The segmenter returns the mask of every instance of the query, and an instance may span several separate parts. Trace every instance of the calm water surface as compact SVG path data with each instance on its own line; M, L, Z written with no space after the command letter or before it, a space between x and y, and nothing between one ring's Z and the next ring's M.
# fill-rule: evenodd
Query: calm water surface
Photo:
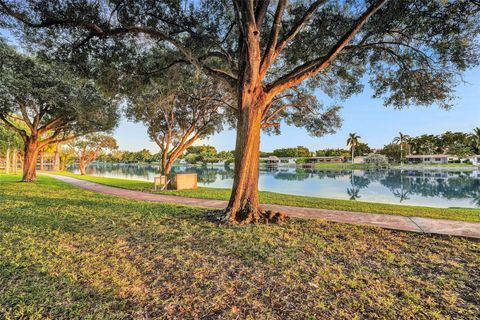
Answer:
M403 170L324 170L293 168L277 168L273 169L261 168L259 180L259 190L290 194L371 202L392 203L399 203L411 205L421 205L437 207L459 207L480 208L480 171ZM158 170L157 166L135 165L93 165L88 168L87 174L109 177L152 181ZM174 172L197 172L200 186L219 188L231 188L233 181L233 169L221 167L204 168L190 167L174 167ZM78 173L78 168L72 167L70 171Z

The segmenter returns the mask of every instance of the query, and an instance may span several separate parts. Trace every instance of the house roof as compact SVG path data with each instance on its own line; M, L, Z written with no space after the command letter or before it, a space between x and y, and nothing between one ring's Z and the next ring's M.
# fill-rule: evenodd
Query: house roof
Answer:
M321 156L319 157L310 157L307 159L329 159L342 158L346 158L343 156Z
M279 161L281 159L275 156L270 156L266 159L269 160Z
M435 155L407 155L406 158L446 158L450 157L449 155L441 154L437 154Z

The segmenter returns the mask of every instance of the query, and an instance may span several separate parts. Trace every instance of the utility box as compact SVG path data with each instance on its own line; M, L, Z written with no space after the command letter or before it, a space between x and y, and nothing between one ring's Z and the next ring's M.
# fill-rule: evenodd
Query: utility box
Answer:
M197 173L178 173L173 176L173 178L171 181L171 188L175 190L192 189L196 189L197 187Z

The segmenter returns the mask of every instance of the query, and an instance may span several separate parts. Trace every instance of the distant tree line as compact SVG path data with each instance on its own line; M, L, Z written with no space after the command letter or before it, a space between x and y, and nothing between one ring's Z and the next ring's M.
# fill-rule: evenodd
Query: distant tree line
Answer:
M234 151L225 151L217 152L216 148L212 146L208 145L202 145L200 146L192 146L188 148L184 157L183 157L188 163L193 164L197 164L202 163L200 164L217 163L223 161L227 164L233 163L234 159Z
M394 138L393 142L385 145L376 152L387 156L391 162L400 162L405 154L412 155L447 154L461 158L465 158L475 154L480 154L480 128L475 128L471 133L459 132L454 132L448 131L438 135L426 134L414 137L412 137L400 133L398 137Z
M347 144L351 149L335 148L319 149L314 152L303 146L276 149L271 152L260 152L260 157L267 157L271 156L284 157L308 157L312 156L323 157L336 156L351 157L352 151L352 147L349 141L352 140L352 135L355 141L354 146L354 152L355 156L365 156L374 153L385 155L391 162L399 162L407 155L447 154L463 158L480 153L480 128L474 128L471 133L448 131L438 135L426 134L414 137L408 135L400 132L398 136L393 138L392 142L384 145L381 149L373 149L366 143L360 141L360 137L356 134L350 134Z
M234 151L222 151L218 152L214 146L208 145L201 145L199 146L192 146L186 149L185 153L178 158L183 159L190 164L201 164L216 163L224 160L226 164L234 162ZM133 151L112 150L108 152L101 152L96 158L96 160L101 162L122 163L158 163L162 162L162 152L154 153L153 154L147 149L142 149L142 150L133 152Z
M271 156L284 157L292 157L297 158L317 156L317 157L330 156L340 156L349 157L351 154L350 150L339 148L335 149L333 148L321 149L314 151L310 151L307 147L301 146L290 148L285 148L275 149L271 152L260 152L260 157L267 157ZM355 155L366 155L373 152L373 149L369 147L367 143L360 142L355 148Z

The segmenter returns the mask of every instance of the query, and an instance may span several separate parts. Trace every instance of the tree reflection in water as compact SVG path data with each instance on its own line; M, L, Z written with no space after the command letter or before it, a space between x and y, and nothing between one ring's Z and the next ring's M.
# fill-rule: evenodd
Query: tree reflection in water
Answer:
M347 194L348 194L350 198L349 199L351 200L355 200L361 197L360 193L359 195L361 189L367 188L370 183L369 179L363 176L364 171L362 170L351 170L350 177L350 181L351 187L347 189Z
M391 170L386 172L385 176L380 181L381 184L389 189L394 195L399 197L401 201L406 200L405 195L416 195L424 197L440 197L446 199L471 199L473 205L480 206L480 177L477 172L471 171L435 171Z

